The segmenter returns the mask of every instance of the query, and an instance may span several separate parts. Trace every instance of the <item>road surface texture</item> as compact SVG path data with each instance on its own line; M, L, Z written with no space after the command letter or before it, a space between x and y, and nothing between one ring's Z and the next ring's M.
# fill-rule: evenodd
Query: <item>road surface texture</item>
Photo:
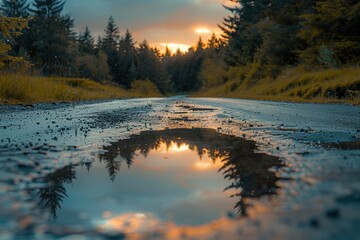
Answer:
M230 99L197 99L182 97L167 98L137 99L91 102L25 105L0 107L0 239L105 239L110 238L165 239L360 239L360 107L337 104L307 104L283 103ZM36 208L31 196L31 191L46 184L42 180L48 175L71 164L84 164L92 162L111 143L146 130L161 130L174 128L211 128L221 133L232 135L255 141L257 146L257 152L272 155L280 158L284 166L270 169L279 177L277 194L247 200L250 207L246 217L229 217L201 226L194 227L188 226L165 229L154 229L150 231L126 235L122 232L104 231L98 228L84 229L79 226L58 226L48 223L48 218Z

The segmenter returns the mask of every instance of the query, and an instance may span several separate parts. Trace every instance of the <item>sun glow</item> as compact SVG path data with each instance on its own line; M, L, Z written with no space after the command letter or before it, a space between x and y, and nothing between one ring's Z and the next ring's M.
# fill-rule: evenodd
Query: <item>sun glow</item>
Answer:
M214 164L212 162L206 161L197 161L194 165L195 169L200 170L207 170L213 167Z
M168 150L170 152L179 152L188 151L189 149L189 145L185 144L182 144L179 146L174 143L172 143Z
M206 27L197 27L195 30L196 33L199 34L210 34L211 32L211 30Z
M176 53L178 49L179 50L182 52L187 52L191 46L190 45L174 43L161 43L160 45L165 48L166 47L168 47L172 54Z

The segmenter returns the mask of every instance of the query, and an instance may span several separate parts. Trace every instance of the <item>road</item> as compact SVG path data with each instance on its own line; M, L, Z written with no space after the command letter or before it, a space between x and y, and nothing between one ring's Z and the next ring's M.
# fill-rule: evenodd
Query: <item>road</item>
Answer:
M0 106L0 223L0 239L18 238L20 233L29 238L37 236L48 238L78 234L77 230L66 230L66 234L46 227L42 214L37 212L29 192L45 183L38 180L68 165L92 162L104 148L113 142L147 130L157 130L177 128L212 128L224 134L234 135L255 141L259 152L279 157L285 167L271 169L281 179L278 183L279 188L275 196L249 200L252 207L247 217L227 222L225 227L219 227L211 231L202 231L202 235L192 235L191 231L187 232L187 238L211 239L244 237L248 239L273 239L277 238L290 239L360 239L360 205L360 107L337 104L306 104L284 103L231 99L173 97L172 98L135 99L93 102L46 104L23 106ZM95 230L79 232L84 238L101 239L105 236ZM147 232L139 237L149 238L154 233ZM170 236L165 231L162 236Z

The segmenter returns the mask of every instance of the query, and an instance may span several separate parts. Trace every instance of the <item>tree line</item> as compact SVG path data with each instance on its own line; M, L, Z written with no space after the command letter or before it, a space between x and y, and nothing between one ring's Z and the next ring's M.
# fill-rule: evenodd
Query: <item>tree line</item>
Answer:
M48 76L82 77L100 81L110 81L129 89L136 80L148 80L157 86L160 92L165 93L177 91L185 91L200 89L201 85L200 81L194 81L201 67L204 56L205 45L200 38L196 47L191 48L186 55L180 51L173 55L167 47L165 54L155 47L150 47L146 40L137 45L129 29L122 36L113 17L109 17L103 36L100 36L95 40L87 26L83 32L74 33L74 20L68 15L62 14L65 0L34 0L30 2L26 0L3 0L1 7L2 16L1 21L9 20L28 19L28 27L22 26L21 31L22 35L18 34L11 39L2 32L2 41L6 47L3 52L9 51L9 56L25 59L29 63L43 75ZM19 62L9 61L3 58L2 62L7 66L8 71L19 70Z
M233 7L225 7L230 13L220 26L223 32L223 36L227 43L224 60L227 68L242 70L242 78L254 81L265 78L275 78L286 68L300 65L316 67L336 67L357 66L360 62L360 0L354 0L238 0L230 0L236 3Z
M235 3L232 7L225 7L230 13L219 26L223 32L221 38L214 34L205 42L201 39L186 53L178 51L173 55L167 47L164 54L155 47L151 47L145 40L137 45L129 29L122 36L114 19L109 18L103 34L95 40L87 26L83 32L74 33L74 20L69 15L63 14L64 0L2 0L0 26L6 25L8 29L1 27L1 38L0 53L3 64L8 65L8 69L17 68L20 58L25 59L43 75L56 75L70 77L82 77L100 81L110 81L129 89L136 80L149 80L163 93L194 91L220 85L234 77L248 79L254 81L265 78L275 78L286 68L301 65L332 67L339 67L359 64L360 48L360 15L360 0L336 0L332 1L318 0L228 0ZM22 32L11 37L6 35L6 32ZM23 19L28 19L28 27L24 28ZM12 26L5 23L11 18Z

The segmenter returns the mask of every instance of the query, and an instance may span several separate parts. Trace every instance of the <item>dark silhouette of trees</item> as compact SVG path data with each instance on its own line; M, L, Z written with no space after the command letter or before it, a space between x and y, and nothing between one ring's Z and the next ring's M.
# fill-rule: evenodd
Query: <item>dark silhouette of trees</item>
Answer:
M118 66L119 64L118 77L118 83L128 88L130 87L132 82L137 79L136 78L137 73L136 62L136 53L135 42L131 33L128 29L123 37L121 37L121 38L119 46L119 59Z
M76 70L77 71L76 76L83 77L95 80L100 82L105 81L110 79L109 67L107 63L107 55L103 51L97 42L95 46L93 35L92 37L90 29L87 26L84 31L85 32L80 33L77 40L77 53L75 58L75 62Z
M224 76L226 75L226 70L227 66L224 59L225 53L225 43L222 39L218 37L213 33L209 40L208 39L207 45L205 51L205 57L202 66L198 75L199 80L201 81L202 89L206 89L217 86L220 86L225 83L226 79Z
M169 77L164 67L161 62L161 54L157 48L152 48L148 45L147 41L143 41L139 46L137 50L137 79L144 80L149 80L155 84L162 93L167 92L170 88L170 82Z
M3 0L0 8L4 16L9 17L21 17L25 18L29 15L28 13L29 3L26 1L28 0Z
M28 52L31 57L44 74L49 75L55 74L58 75L69 75L72 62L72 59L70 53L70 44L75 41L72 29L75 22L68 16L61 15L65 1L59 0L34 0L33 4L34 8L28 9L33 16L33 20L30 23L30 29L28 33L27 45Z
M107 60L110 71L110 75L112 76L113 81L119 83L119 60L118 47L120 39L120 35L119 30L112 16L110 16L107 25L105 29L105 35L103 36L101 46L102 44L102 50L106 53L107 57Z
M331 1L315 0L313 4L313 11L303 15L304 20L299 34L306 42L308 46L301 54L302 59L303 59L310 64L319 63L327 65L347 65L353 63L359 63L360 49L360 36L359 32L360 24L360 16L358 13L360 10L360 2L356 0L337 0ZM319 58L324 51L328 51L333 52L327 61L326 59L319 60Z
M339 0L335 1L313 0L302 0L298 1L292 0L261 0L257 1L247 0L237 0L238 5L231 7L226 7L230 12L229 16L224 18L223 24L219 26L223 31L223 36L227 43L224 59L229 67L236 67L240 71L244 72L242 78L255 82L260 79L269 78L276 78L286 67L300 64L315 65L324 65L332 67L343 65L355 65L359 63L359 35L357 30L360 26L359 14L353 14L360 9L360 1L351 1Z
M190 48L188 52L184 54L178 51L175 55L171 57L167 57L166 61L164 61L165 67L170 76L173 88L176 92L186 92L198 90L202 87L202 83L198 75L199 75L205 55L205 45L200 37L195 47Z
M78 39L78 45L79 53L82 54L92 54L96 53L94 52L95 50L94 39L87 25L84 32L79 34Z

